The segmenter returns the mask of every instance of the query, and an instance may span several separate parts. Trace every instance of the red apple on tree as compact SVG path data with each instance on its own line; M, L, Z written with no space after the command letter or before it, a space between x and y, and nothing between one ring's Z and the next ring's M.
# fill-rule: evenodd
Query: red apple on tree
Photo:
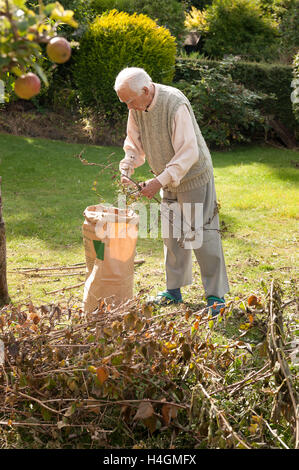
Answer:
M14 90L16 94L16 95L23 99L29 99L36 95L40 92L41 84L39 77L33 73L29 72L29 73L23 75L18 78L15 82L15 86Z
M69 43L65 38L61 37L54 37L48 42L46 50L48 56L52 62L60 64L65 62L68 61L71 55L71 47Z

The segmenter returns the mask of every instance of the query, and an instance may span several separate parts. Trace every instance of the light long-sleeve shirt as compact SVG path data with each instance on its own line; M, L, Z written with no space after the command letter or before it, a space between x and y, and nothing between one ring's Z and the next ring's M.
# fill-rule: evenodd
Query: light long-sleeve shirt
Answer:
M189 111L186 105L182 104L178 109L175 115L172 126L172 135L171 139L174 152L174 156L167 164L165 169L157 177L163 188L169 184L177 187L180 183L181 179L186 175L189 170L198 159L199 151L196 136ZM122 173L130 177L134 172L135 168L141 166L145 161L145 154L142 146L138 127L130 109L127 124L127 136L124 143L125 158L120 163L119 167ZM153 100L148 109L148 113L155 105L157 92Z

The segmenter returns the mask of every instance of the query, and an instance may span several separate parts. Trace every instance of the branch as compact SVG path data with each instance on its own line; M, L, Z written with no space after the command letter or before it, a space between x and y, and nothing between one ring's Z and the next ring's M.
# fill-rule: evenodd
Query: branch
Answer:
M41 401L33 397L28 395L21 392L15 393L12 389L7 387L10 392L17 396L19 395L23 397L36 402L41 406L45 408L49 411L56 414L62 415L64 413L61 413L58 411L51 408L46 405ZM0 385L1 388L5 388L4 387Z
M45 292L45 295L55 294L56 293L61 292L82 286L85 282L86 281L82 282L78 284L66 287L49 292Z
M273 309L273 291L274 281L272 281L270 291L270 304L269 308L270 314L270 332L272 341L276 356L280 365L281 370L285 378L290 397L293 407L296 426L295 445L295 449L299 449L299 405L297 405L293 390L293 384L290 378L291 375L287 364L283 359L281 352L281 347L278 347L275 333L274 328L274 324L275 324L277 332L280 331L280 337L282 333L279 328L275 321ZM280 341L281 337L277 340Z
M233 429L229 423L224 415L224 413L217 408L213 399L208 393L200 382L199 381L198 385L203 393L210 403L211 406L214 410L217 416L221 418L224 424L227 429L235 438L241 445L247 449L251 449L251 447L247 445L247 443L243 441Z
M289 448L281 439L270 426L266 420L262 417L257 414L254 410L250 408L250 410L264 422L271 433L274 437L278 439L278 441L282 444L284 448L289 449Z

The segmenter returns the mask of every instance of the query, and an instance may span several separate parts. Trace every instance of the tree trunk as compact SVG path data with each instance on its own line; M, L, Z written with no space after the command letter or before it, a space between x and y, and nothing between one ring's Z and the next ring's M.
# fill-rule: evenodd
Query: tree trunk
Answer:
M2 206L1 189L1 185L2 179L0 176L0 306L10 303L10 299L8 293L7 279L6 268L6 245L5 226L4 221L2 215Z
M296 140L294 134L288 129L287 129L285 125L278 120L276 119L271 119L269 116L268 121L268 123L274 130L286 147L289 149L297 150L298 148Z

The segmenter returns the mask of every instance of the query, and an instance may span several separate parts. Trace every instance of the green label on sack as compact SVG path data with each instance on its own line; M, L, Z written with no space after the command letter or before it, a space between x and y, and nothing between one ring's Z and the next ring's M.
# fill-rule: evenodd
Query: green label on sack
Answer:
M105 244L103 242L95 240L93 240L94 248L95 249L97 258L101 260L104 260L104 250Z

